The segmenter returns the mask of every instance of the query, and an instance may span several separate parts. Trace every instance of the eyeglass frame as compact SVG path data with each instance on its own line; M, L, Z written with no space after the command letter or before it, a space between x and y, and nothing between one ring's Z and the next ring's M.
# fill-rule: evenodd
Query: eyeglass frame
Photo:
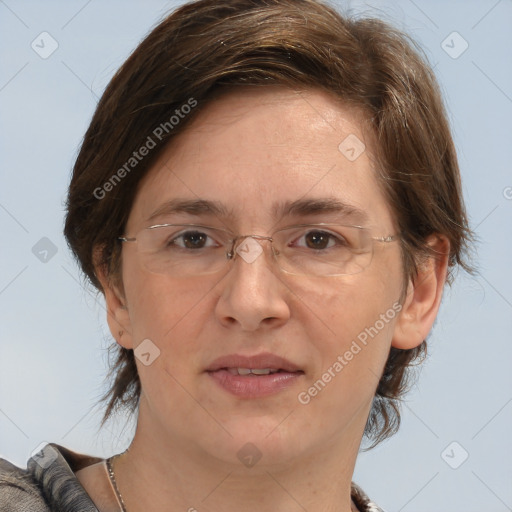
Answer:
M200 224L164 223L166 224L157 224L142 228L137 232L135 237L120 236L116 239L122 242L137 242L138 235L143 231L163 227L180 226L184 227L201 228L217 231L222 231L231 235L236 235L227 241L231 243L231 249L225 253L227 260L235 260L236 256L237 241L241 239L242 243L246 238L251 238L259 240L266 240L270 241L272 252L281 271L291 275L297 275L282 269L277 261L277 257L280 253L275 247L273 237L276 233L293 228L327 226L334 226L354 228L366 231L370 231L368 227L358 225L354 225L333 223L310 223L296 224L277 229L269 236L253 234L243 235L238 235L228 229ZM401 233L380 237L370 236L369 238L373 241L388 243L400 240ZM331 274L324 277L330 277L348 275L356 275L368 267L364 267L361 271L354 274ZM372 260L373 258L373 244L372 246Z

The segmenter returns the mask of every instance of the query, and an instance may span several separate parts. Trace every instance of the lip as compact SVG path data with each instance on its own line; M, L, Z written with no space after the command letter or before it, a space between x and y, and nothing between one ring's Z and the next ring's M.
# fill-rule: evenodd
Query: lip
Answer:
M282 357L269 353L263 353L251 356L236 354L223 356L214 360L205 371L212 372L225 368L264 368L279 369L288 372L294 372L303 371L297 365Z
M240 398L258 398L272 395L291 387L304 375L304 371L294 363L282 357L269 353L263 353L252 356L237 354L223 356L213 361L205 371L214 381L218 385L226 391ZM280 372L266 375L234 375L229 372L228 368L243 368L260 369L267 368L280 370Z

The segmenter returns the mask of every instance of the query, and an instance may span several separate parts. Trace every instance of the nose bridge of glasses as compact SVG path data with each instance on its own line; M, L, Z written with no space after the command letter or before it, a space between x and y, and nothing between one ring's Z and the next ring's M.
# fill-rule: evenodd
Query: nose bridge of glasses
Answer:
M252 263L264 252L264 248L260 241L264 241L266 240L270 242L272 252L275 257L278 253L273 245L273 237L269 236L250 234L252 235L240 235L233 239L231 249L226 254L228 259L235 259L237 254L247 263Z

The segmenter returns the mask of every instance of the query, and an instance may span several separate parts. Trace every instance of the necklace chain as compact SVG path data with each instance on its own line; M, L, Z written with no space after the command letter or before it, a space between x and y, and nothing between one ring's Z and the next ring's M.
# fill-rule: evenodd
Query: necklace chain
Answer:
M118 454L107 459L106 462L107 467L109 476L121 508L121 512L127 512L126 506L117 485L113 468L112 463L113 459L119 456Z

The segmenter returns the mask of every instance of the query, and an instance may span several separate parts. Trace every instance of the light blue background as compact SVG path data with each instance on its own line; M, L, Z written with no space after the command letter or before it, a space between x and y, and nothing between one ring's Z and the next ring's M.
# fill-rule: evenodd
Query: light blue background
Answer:
M41 441L57 442L75 450L102 456L123 450L131 435L122 421L111 423L98 434L99 412L90 411L103 391L108 337L103 302L80 276L62 237L64 202L72 164L96 103L111 76L147 32L178 3L159 1L47 1L1 0L0 5L0 173L0 227L2 236L0 262L0 455L22 466ZM480 275L473 279L461 274L451 290L447 290L440 315L429 340L430 356L421 373L420 381L404 403L401 433L379 447L360 456L354 478L386 511L423 512L512 511L512 273L510 269L512 241L512 129L512 5L511 1L405 1L341 2L334 5L386 19L408 32L423 45L441 83L448 107L460 160L469 215L480 240L478 255ZM60 46L48 59L42 59L30 46L42 31L48 31ZM440 454L455 440L470 456L458 469L451 469ZM440 45L455 30L470 44L458 59L451 58ZM59 252L45 264L36 258L31 249L42 237L49 237ZM461 448L454 449L452 460L460 458Z

